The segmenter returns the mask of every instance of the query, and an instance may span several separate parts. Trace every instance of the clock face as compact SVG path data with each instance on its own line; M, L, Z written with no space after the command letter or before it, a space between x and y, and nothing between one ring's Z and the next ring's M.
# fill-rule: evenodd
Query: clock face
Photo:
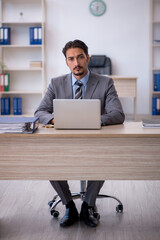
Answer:
M100 16L104 14L106 10L106 6L105 2L104 2L101 0L95 0L91 2L89 8L90 8L90 12L95 16Z

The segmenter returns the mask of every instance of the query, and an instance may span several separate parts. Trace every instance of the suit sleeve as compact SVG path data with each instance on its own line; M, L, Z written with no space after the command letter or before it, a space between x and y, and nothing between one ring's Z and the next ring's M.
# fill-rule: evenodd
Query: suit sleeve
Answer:
M51 83L50 83L46 93L39 106L35 112L35 116L39 118L40 123L46 124L50 122L50 120L54 118L53 109L53 101L55 98L55 90L51 80Z
M123 124L122 123L124 122L125 118L125 116L123 112L122 106L119 99L112 79L109 79L108 85L106 88L105 94L104 111L101 116L102 125Z

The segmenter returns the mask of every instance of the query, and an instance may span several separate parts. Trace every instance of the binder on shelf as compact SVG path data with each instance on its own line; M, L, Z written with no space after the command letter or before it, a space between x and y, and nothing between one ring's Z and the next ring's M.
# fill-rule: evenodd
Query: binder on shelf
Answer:
M16 115L22 115L22 98L20 97L14 97L13 100L13 114Z
M152 97L152 115L156 115L156 97Z
M156 91L160 91L160 73L154 73L153 76L153 90Z
M42 27L39 27L38 30L38 38L39 44L42 44Z
M1 27L0 30L0 44L3 45L9 45L10 43L10 32L11 32L9 27Z
M4 75L4 91L9 91L9 75L10 74L6 73Z
M30 45L34 44L34 28L32 27L30 27L29 30L30 44Z
M29 33L30 45L41 45L42 43L42 27L30 27L29 29Z
M152 97L152 115L160 115L160 97L154 97L156 96Z
M34 133L38 127L39 123L39 119L36 117L0 117L0 133Z
M156 102L156 115L160 115L160 97L157 97Z
M4 90L4 74L2 72L0 75L0 92L3 92Z
M5 115L5 103L4 98L1 97L1 115Z
M3 34L3 28L1 26L0 31L0 44L3 44L3 37L4 39Z
M1 115L9 115L10 113L10 98L8 97L2 97L1 100Z

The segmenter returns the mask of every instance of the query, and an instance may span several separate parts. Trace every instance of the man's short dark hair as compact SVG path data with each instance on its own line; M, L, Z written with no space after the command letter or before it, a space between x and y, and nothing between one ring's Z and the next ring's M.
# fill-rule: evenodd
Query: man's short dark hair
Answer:
M79 48L83 49L87 57L88 53L88 47L83 41L79 40L75 39L77 40L71 41L70 41L67 43L66 44L62 51L65 57L66 57L66 51L71 48Z

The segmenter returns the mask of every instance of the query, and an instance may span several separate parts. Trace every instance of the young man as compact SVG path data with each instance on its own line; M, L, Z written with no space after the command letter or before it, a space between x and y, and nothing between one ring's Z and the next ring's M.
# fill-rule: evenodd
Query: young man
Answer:
M71 73L52 79L47 91L38 108L35 113L35 116L39 117L41 123L45 124L49 123L54 124L53 100L58 98L63 99L81 98L96 99L101 99L101 120L102 126L114 124L120 124L124 122L124 115L123 110L113 83L112 79L102 75L96 74L92 72L88 69L89 57L88 52L88 48L85 43L79 40L75 40L67 43L63 49L63 53L65 57L67 66L70 68ZM94 207L95 207L96 198L100 190L103 185L104 181L88 181L84 202L82 204L80 215L81 220L85 221L85 224L92 227L97 227L99 220L99 214L95 213ZM69 226L78 221L78 212L72 198L67 181L50 181L53 187L56 191L61 199L63 204L66 206L66 212L64 216L60 221L60 226L64 227Z

